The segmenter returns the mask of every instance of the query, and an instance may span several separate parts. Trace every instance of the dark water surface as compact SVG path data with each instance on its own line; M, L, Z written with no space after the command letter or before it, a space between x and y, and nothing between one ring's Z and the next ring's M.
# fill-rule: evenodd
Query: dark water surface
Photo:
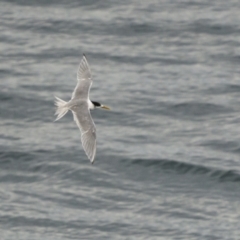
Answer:
M0 5L0 184L0 239L42 240L69 239L143 239L183 239L240 240L240 55L240 2L235 0L225 1L94 1L45 1L1 0ZM111 107L111 112L97 110L92 113L98 132L98 147L95 165L91 165L82 149L79 132L70 113L54 124L54 95L69 101L76 82L76 72L82 53L86 54L92 70L94 82L91 93L91 98Z

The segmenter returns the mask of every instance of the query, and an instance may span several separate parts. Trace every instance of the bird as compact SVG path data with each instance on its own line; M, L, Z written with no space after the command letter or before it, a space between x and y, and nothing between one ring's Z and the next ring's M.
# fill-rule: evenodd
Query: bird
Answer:
M81 140L83 148L89 160L93 164L95 159L96 153L96 128L93 120L91 116L90 110L101 108L107 110L111 109L107 106L101 104L101 103L89 100L89 95L90 89L92 85L92 76L91 72L90 67L84 53L77 72L77 84L72 94L71 100L67 102L55 96L55 102L56 110L55 115L57 115L55 121L57 121L63 117L69 110L73 113L73 118L80 130L81 134Z

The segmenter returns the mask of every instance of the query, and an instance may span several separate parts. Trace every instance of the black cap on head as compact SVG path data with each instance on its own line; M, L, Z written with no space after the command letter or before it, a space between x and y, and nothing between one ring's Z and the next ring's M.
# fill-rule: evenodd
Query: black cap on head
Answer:
M100 107L102 105L98 102L94 101L91 102L93 103L95 107Z

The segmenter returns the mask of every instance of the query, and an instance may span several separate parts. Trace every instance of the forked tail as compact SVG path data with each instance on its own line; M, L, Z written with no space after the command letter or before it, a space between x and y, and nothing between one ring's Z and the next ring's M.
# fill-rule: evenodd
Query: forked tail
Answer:
M56 98L55 103L55 104L57 107L55 114L56 116L57 114L57 117L55 121L56 121L62 118L68 111L69 110L68 107L66 107L67 102L66 102L63 100L57 97L54 98Z

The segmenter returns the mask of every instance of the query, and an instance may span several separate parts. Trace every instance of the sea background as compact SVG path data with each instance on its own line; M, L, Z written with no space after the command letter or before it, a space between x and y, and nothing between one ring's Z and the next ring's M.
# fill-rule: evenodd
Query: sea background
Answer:
M114 240L135 239L140 240L175 239L240 240L240 234L240 2L236 0L223 1L219 0L143 1L50 0L46 1L28 0L0 0L0 223L0 240L110 239ZM70 112L59 121L54 123L54 95L68 101L76 84L76 71L84 52L90 64L94 81L91 92L91 99L111 107L111 111L96 110L91 112L97 127L98 144L95 164L91 165L82 148L79 131Z

